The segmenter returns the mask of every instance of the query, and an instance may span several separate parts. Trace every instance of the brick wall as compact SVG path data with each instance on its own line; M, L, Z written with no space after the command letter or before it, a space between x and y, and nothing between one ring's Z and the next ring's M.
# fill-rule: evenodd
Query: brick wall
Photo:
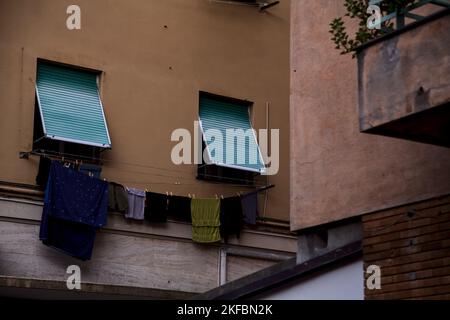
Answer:
M365 286L365 299L450 299L450 196L445 196L389 210L368 214L363 217L363 247L364 267L366 268L370 265L378 265L381 269L381 290L370 290Z

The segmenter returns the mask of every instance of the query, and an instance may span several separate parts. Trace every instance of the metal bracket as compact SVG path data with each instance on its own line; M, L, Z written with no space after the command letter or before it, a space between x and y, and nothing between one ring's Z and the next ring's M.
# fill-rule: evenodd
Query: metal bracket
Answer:
M19 158L22 159L29 159L30 152L19 152Z

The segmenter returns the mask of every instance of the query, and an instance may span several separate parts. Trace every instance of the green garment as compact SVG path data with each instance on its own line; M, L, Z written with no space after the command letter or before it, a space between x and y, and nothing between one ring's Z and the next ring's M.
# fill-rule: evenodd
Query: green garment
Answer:
M220 199L192 199L191 202L192 230L192 239L194 242L207 243L216 242L221 240L220 233Z
M108 186L108 207L109 211L116 212L125 212L128 208L129 203L128 202L128 198L125 190L123 186L119 184L112 182L110 182Z

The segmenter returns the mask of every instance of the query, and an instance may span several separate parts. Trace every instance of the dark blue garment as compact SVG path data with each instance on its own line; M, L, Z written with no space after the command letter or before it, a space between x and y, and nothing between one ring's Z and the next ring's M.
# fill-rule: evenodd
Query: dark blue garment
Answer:
M49 178L45 195L43 211L40 230L40 238L44 244L58 249L70 255L83 260L89 260L91 257L96 233L96 229L106 224L107 206L107 183L98 179L92 178L71 169L65 168L57 162L52 162ZM93 192L92 196L86 196L84 192Z
M102 227L106 224L107 216L108 194L108 182L91 177L72 169L67 168L53 160L50 171L50 181L48 193L49 210L48 212L50 216L63 220L81 223L94 227Z
M40 238L45 245L58 249L67 254L84 261L91 259L96 233L96 229L92 227L81 224L63 220L43 214L43 222L41 222Z
M79 171L89 176L94 177L100 179L101 172L102 168L100 166L89 164L81 164L79 167Z
M241 201L242 209L244 220L245 223L253 225L256 225L256 221L259 214L258 211L258 201L257 195L258 197L257 191L254 191L241 196Z

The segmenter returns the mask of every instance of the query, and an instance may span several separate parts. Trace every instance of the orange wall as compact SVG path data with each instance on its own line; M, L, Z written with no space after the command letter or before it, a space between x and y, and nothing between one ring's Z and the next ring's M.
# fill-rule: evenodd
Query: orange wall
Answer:
M171 191L175 194L195 193L197 197L212 197L215 193L229 195L248 189L196 181L196 165L175 166L171 163L170 152L175 143L170 141L170 133L177 128L186 128L193 132L193 122L198 116L198 91L205 91L254 102L252 113L255 128L264 128L266 121L266 102L270 103L270 128L280 128L280 172L268 180L277 186L269 192L266 217L289 220L289 31L290 3L286 0L262 14L256 8L219 4L207 0L121 1L99 0L80 0L75 3L81 7L81 30L69 31L66 27L66 9L73 1L32 0L0 1L0 180L5 181L33 184L37 169L37 157L22 161L18 156L20 151L29 151L32 147L33 113L35 93L36 58L42 58L103 71L101 92L112 143L112 150L104 152L105 164L103 170L103 177L132 186L149 189L159 192Z

